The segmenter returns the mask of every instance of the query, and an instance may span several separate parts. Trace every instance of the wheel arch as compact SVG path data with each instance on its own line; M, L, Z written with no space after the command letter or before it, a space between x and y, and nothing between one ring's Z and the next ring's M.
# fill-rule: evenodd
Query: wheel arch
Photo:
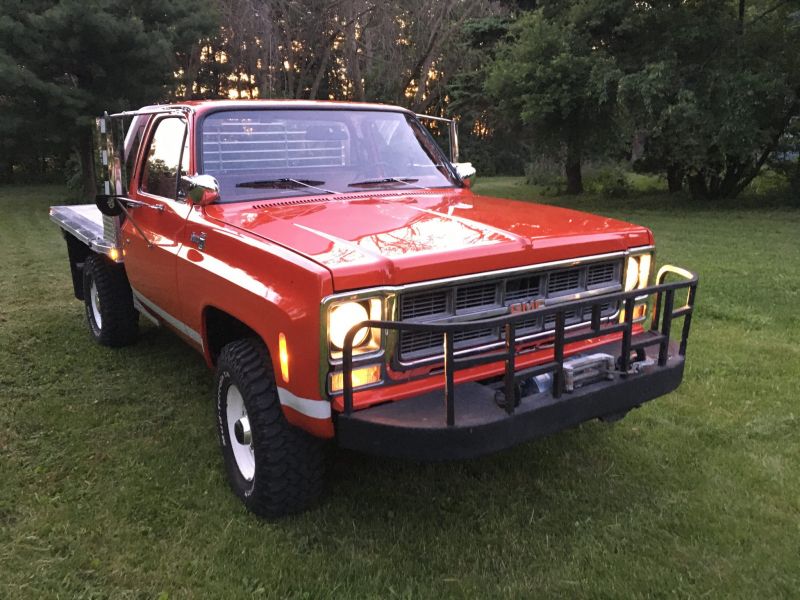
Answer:
M202 312L203 343L207 361L211 366L215 366L222 348L229 343L242 339L255 338L262 342L272 356L269 341L253 327L229 311L213 305L207 305Z
M256 339L262 342L268 353L284 415L290 423L320 438L331 438L334 434L330 411L330 403L323 399L316 399L296 396L288 379L284 380L277 350L282 317L289 323L291 318L285 312L275 313L268 319L265 314L265 324L258 329L228 310L210 304L205 306L202 312L202 324L203 352L208 365L212 368L216 368L222 347L232 342L249 338ZM320 405L328 410L326 415L319 415Z

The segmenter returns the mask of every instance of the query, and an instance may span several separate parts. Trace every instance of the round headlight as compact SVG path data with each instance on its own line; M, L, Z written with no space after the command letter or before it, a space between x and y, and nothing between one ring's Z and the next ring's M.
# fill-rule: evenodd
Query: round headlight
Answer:
M630 256L627 261L625 280L625 291L630 291L636 288L639 281L639 264L636 257Z
M368 320L369 318L368 312L365 306L357 302L348 302L338 305L333 308L330 314L330 323L329 334L330 342L338 349L343 349L346 334L352 327L360 322ZM358 330L353 341L354 348L367 340L369 329L365 327Z

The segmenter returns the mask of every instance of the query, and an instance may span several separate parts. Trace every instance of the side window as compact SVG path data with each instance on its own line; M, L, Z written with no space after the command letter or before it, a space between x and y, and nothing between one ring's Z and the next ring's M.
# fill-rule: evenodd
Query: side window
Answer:
M158 122L148 147L146 162L142 173L141 190L147 193L172 199L176 198L177 182L181 173L185 173L188 167L189 154L188 149L188 136L186 136L186 123L183 119L176 117L167 117Z

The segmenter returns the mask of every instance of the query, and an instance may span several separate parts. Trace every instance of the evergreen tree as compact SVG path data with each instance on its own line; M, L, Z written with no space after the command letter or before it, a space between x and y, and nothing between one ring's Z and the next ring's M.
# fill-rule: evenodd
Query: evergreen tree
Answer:
M116 111L167 99L176 82L177 60L179 52L187 52L186 45L194 44L215 30L215 14L209 4L178 0L140 0L135 3L122 0L0 0L0 105L4 113L4 142L0 147L0 163L6 164L32 140L49 147L52 155L76 151L80 157L83 194L90 199L95 193L92 165L92 118L105 110Z

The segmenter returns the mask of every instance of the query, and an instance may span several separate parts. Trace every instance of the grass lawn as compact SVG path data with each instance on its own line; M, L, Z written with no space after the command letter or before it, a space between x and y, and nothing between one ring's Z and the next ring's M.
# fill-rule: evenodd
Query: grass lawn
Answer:
M659 259L698 270L701 280L684 384L677 392L643 407L612 427L597 422L484 459L456 464L419 465L340 452L334 463L329 494L317 510L271 525L249 515L227 487L216 440L210 374L199 356L170 333L145 323L138 345L117 351L95 346L86 330L82 304L73 298L64 242L47 215L47 205L61 201L65 191L57 187L0 187L0 598L73 598L404 597L682 597L797 598L800 589L800 209L778 205L759 210L754 201L723 211L657 195L625 200L548 198L552 202L624 218L653 227ZM517 178L479 180L477 191L529 200L534 193Z

